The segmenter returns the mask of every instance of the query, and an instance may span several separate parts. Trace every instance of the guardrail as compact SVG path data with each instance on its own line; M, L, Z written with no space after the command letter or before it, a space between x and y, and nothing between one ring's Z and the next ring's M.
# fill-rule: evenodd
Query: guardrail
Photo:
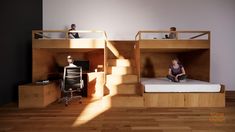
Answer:
M210 40L210 31L140 31L136 34L135 39L136 40L150 40L148 39L157 40L164 40L162 39L167 40L193 40L195 39ZM170 36L168 35L173 34L174 34L175 37L173 38L167 38L166 35Z
M69 33L78 33L80 36L81 37L76 39L82 39L86 38L93 39L103 39L107 40L107 35L105 31L99 30L78 30L74 31L60 30L33 30L32 33L32 38L33 40L38 39L75 39L69 37ZM87 35L84 35L85 34Z

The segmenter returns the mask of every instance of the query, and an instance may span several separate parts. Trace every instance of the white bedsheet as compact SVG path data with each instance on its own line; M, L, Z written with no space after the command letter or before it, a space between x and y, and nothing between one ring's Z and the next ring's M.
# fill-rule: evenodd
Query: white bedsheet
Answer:
M170 82L168 79L164 78L141 78L141 84L145 86L144 87L145 92L220 92L221 88L221 85L219 84L214 84L202 81L195 80L189 79L185 80L185 82L176 83L174 82Z

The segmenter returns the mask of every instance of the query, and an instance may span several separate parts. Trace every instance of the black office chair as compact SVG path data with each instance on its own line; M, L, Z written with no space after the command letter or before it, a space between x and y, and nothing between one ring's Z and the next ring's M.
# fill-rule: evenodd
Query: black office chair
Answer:
M71 100L75 99L79 99L79 103L83 103L81 102L82 96L79 94L81 93L81 89L84 87L84 83L82 79L82 67L65 67L64 70L63 80L61 82L61 90L63 93L63 97L59 99L59 102L65 102L65 105L68 106L68 104Z

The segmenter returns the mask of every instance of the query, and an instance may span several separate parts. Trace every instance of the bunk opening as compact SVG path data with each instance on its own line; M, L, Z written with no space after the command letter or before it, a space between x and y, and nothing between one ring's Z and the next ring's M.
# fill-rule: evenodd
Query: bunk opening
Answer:
M68 65L67 58L68 54L72 56L75 63L78 61L82 63L82 65L86 65L84 67L84 72L89 73L97 71L100 72L104 72L104 50L102 49L64 49L38 48L34 48L33 51L33 55L32 62L33 60L32 69L32 78L33 82L40 80L53 80L60 79L63 74L64 67ZM84 62L86 63L87 62L89 64L84 64Z
M184 67L186 71L187 77L188 79L192 79L197 80L209 82L210 78L210 59L209 54L210 54L209 50L188 50L166 51L162 51L144 50L140 52L140 77L147 78L162 78L167 76L169 67L171 64L172 59L177 58L179 59L181 63Z

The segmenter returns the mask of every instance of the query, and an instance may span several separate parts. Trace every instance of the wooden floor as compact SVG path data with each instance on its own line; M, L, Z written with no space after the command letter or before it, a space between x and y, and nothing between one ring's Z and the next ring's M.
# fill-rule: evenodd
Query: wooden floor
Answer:
M46 108L38 109L18 109L16 104L9 104L0 108L0 132L38 132L36 131L45 132L74 132L72 131L81 132L129 132L133 131L140 132L145 132L149 131L156 132L235 132L235 92L227 94L226 108L111 108L107 106L108 102L96 101L92 101L88 99L84 99L83 105L73 101L70 106L66 107L62 104L55 103Z

